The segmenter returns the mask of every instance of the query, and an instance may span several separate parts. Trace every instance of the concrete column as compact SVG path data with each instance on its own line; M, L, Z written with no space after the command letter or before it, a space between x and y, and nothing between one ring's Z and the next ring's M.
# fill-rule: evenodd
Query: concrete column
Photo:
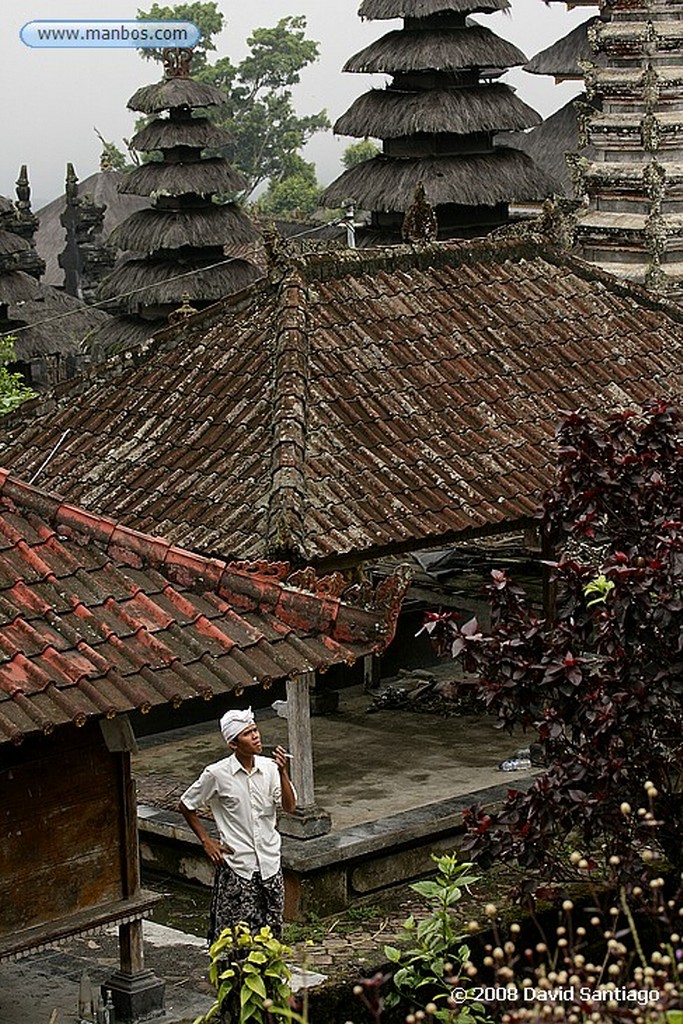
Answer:
M325 834L331 829L331 820L328 813L317 807L315 799L312 732L311 725L310 691L315 682L315 674L311 672L302 674L287 682L288 728L288 744L292 759L289 766L289 772L297 794L297 808L293 814L281 814L280 819L280 830L283 834L304 839Z

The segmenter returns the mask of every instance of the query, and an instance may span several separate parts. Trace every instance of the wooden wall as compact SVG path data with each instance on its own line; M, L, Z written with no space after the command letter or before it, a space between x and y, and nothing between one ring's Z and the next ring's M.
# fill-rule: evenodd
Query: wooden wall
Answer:
M122 897L123 878L122 821L122 755L108 752L98 725L93 723L83 728L66 727L49 736L27 740L20 748L0 749L0 938Z

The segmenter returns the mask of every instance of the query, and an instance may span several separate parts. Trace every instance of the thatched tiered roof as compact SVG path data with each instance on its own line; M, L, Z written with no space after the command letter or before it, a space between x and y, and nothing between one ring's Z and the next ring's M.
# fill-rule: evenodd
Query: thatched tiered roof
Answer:
M233 204L212 204L197 210L162 210L154 208L140 211L132 215L112 232L110 241L122 249L140 253L160 250L179 249L184 246L199 248L231 245L236 247L254 242L254 229Z
M524 130L532 125L541 123L542 118L505 85L494 83L484 87L474 86L457 89L437 89L427 92L407 92L396 89L375 89L359 97L334 125L334 133L362 138L371 137L394 138L421 132L438 134L455 132L459 134L505 130Z
M186 119L181 122L158 118L150 122L134 135L130 142L131 148L142 151L166 150L181 146L190 146L194 148L219 148L230 142L230 135L223 129L201 116L190 119Z
M341 205L345 196L358 194L362 188L363 201L371 210L388 211L409 207L415 191L415 181L422 181L430 203L436 207L449 205L458 196L458 203L467 206L490 206L511 201L522 203L531 202L547 187L548 177L526 154L518 150L501 147L485 154L464 154L459 156L393 160L383 155L351 168L327 189L326 198L330 205Z
M526 59L521 50L485 27L472 25L459 30L447 31L440 29L418 30L398 30L388 33L350 58L343 67L344 72L394 74L411 72L442 71L451 72L469 68L504 68L523 64Z
M524 65L524 71L539 75L553 75L557 81L572 79L579 80L583 78L583 72L578 61L595 60L595 55L589 40L589 29L600 20L597 16L578 25L565 36L537 54ZM602 57L599 62L604 63Z
M138 90L128 103L130 108L149 115L167 112L167 117L156 117L139 131L133 139L134 147L143 151L161 153L161 159L140 165L126 175L119 187L122 194L154 197L153 207L133 215L117 227L112 240L118 246L145 256L124 261L102 284L100 297L114 301L119 312L128 315L140 312L146 319L145 329L155 329L148 321L150 316L160 321L180 305L186 292L194 305L214 302L233 291L241 289L261 274L253 264L239 257L230 257L230 250L248 245L258 239L258 231L235 204L216 201L217 197L238 191L243 185L242 178L223 157L203 157L203 151L228 145L230 136L201 115L194 117L193 110L225 103L222 91L189 78L189 56L169 54L165 80Z
M201 266L194 260L186 260L179 256L173 259L161 260L134 259L123 262L103 283L100 290L102 299L115 299L119 310L125 314L135 314L141 306L170 306L174 308L180 305L178 294L189 293L193 304L209 304L215 301L215 295L227 295L239 291L255 280L256 275L252 266L243 259L224 257L224 264ZM158 324L148 326L148 333L160 328Z
M387 240L398 240L404 217L420 185L424 201L435 206L440 238L476 235L506 222L509 201L536 202L554 191L557 184L517 151L494 147L493 136L498 131L522 131L540 123L541 118L506 85L490 82L508 67L523 64L526 56L515 46L467 18L471 12L506 9L506 0L363 0L360 16L381 19L404 17L404 29L389 32L350 58L343 69L350 72L392 74L393 80L385 90L373 90L360 97L335 123L335 132L361 138L374 137L383 140L383 154L346 171L323 193L323 203L329 207L340 206L351 197L361 208L372 211L372 231L385 230Z
M160 113L175 108L185 107L189 109L196 109L225 104L225 95L217 88L211 85L200 83L189 77L166 77L159 82L144 86L137 90L128 102L129 109L150 115Z
M464 13L489 12L508 9L510 5L509 0L363 0L359 10L360 17L372 20L386 20L396 18L424 18L439 14L451 12Z
M233 170L223 158L213 158L190 163L178 163L150 162L142 165L129 172L122 180L119 190L124 194L133 194L147 196L163 194L175 196L186 195L209 195L217 193L235 191L241 186L242 180L239 174Z

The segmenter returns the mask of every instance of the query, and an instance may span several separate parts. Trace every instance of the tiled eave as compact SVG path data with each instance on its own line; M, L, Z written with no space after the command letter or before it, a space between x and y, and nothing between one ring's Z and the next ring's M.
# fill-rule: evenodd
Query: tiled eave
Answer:
M72 723L79 728L90 719L137 711L143 714L164 703L179 708L187 700L242 693L244 689L345 663L384 648L392 636L407 580L397 577L376 589L349 586L341 576L318 577L309 569L292 574L285 563L227 563L203 557L61 501L0 471L0 743L22 741L26 736Z

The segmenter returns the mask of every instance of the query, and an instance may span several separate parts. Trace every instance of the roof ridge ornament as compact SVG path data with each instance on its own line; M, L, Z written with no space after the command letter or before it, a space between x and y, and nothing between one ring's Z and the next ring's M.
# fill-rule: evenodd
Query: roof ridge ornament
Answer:
M423 181L420 180L415 189L413 198L404 216L402 227L402 237L405 242L416 245L425 245L435 242L438 236L438 222L436 213L427 196Z
M162 56L165 74L166 79L177 78L190 78L190 69L194 51L190 48L165 48L162 52Z
M263 229L262 233L266 262L268 280L275 285L280 284L286 277L291 275L296 269L294 254L285 237L280 233L272 220Z

